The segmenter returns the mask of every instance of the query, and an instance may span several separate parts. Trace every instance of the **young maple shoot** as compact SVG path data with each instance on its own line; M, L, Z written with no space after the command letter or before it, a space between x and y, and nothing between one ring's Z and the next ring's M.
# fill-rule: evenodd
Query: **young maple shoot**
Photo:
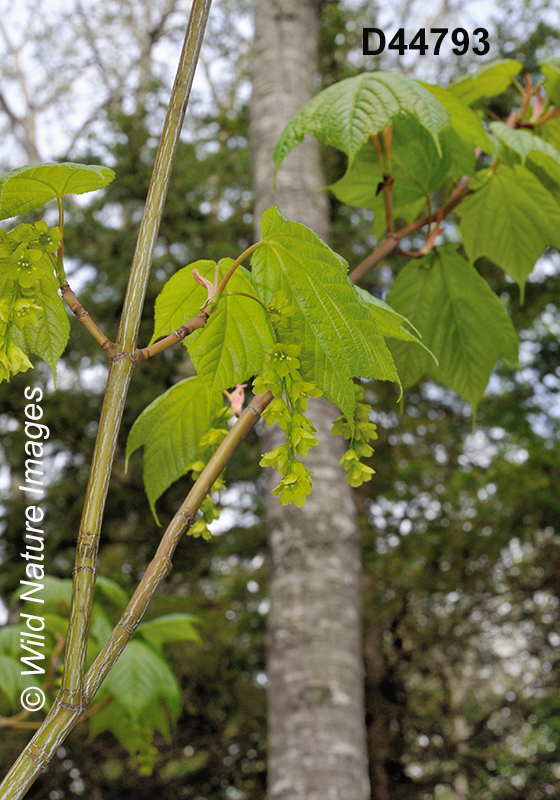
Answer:
M210 494L224 488L223 471L235 448L260 415L283 429L287 441L261 457L261 465L276 467L282 479L274 491L282 502L303 506L311 489L311 476L302 459L317 442L313 425L305 415L308 397L324 396L342 411L332 429L350 442L341 462L353 487L372 477L371 442L378 438L359 379L392 381L405 390L426 375L456 391L476 409L498 360L516 365L519 341L505 306L474 266L480 256L491 260L518 284L522 300L526 279L546 246L560 247L560 71L555 62L542 64L543 81L517 84L520 62L508 60L484 64L477 72L443 90L398 74L375 72L344 80L319 93L286 125L274 153L276 168L307 133L344 152L349 160L345 175L329 188L342 203L373 210L373 230L380 245L349 275L347 263L305 226L284 218L276 208L267 209L262 218L262 238L235 259L196 261L173 274L156 301L153 342L138 351L130 341L139 328L127 323L121 351L103 335L66 284L63 263L63 195L104 188L114 176L108 169L71 164L22 166L0 180L0 219L5 219L58 201L59 227L25 224L0 234L0 380L31 368L30 355L40 355L54 371L68 339L69 323L58 291L110 358L116 381L107 383L114 401L125 393L132 367L183 340L197 375L177 383L144 409L132 427L127 444L127 459L142 446L144 483L152 512L160 495L188 472L195 484L165 532L156 554L117 627L98 625L103 646L82 683L92 604L69 626L74 638L62 701L51 709L49 735L37 732L47 757L82 715L82 686L89 703L99 688L120 705L120 716L96 707L92 732L110 728L148 770L152 758L151 739L154 729L165 731L161 703L177 711L177 695L161 691L139 705L136 698L127 705L126 660L102 683L132 635L152 595L169 570L173 551L185 531L207 538L217 510ZM385 301L354 285L366 272L397 250L408 258ZM149 683L161 687L165 670L149 648L172 639L173 621L132 644ZM485 119L485 102L516 83L521 94L520 105L503 121ZM20 761L7 778L11 786L28 786L42 765ZM91 588L90 564L76 571L75 586L85 593ZM255 396L243 412L243 385L252 379ZM87 512L98 537L100 515L93 504ZM230 427L231 410L223 394L234 400L237 422ZM109 471L113 452L103 454L102 468ZM141 264L135 274L147 279L147 266ZM89 557L88 542L78 549ZM250 271L241 263L250 256Z
M67 315L58 292L66 284L63 263L63 234L64 228L63 197L68 194L81 194L103 188L114 179L114 172L107 168L69 163L58 164L28 165L14 170L0 179L0 219L6 219L42 208L49 201L56 199L59 211L59 225L49 229L45 221L19 225L11 231L0 230L0 381L33 367L28 355L37 355L44 359L56 377L56 366L66 346L70 331Z

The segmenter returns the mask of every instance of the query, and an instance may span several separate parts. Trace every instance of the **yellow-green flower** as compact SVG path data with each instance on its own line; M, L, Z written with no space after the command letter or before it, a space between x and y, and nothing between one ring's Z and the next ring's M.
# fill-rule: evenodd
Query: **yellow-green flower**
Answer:
M10 377L10 366L7 353L0 350L0 383L4 380L9 381Z
M14 342L10 342L7 349L7 355L9 362L10 370L13 375L24 372L33 367L33 365L25 354Z
M35 227L39 232L38 243L43 251L47 253L52 253L56 252L62 239L62 235L58 226L49 229L45 221L40 221L35 223Z

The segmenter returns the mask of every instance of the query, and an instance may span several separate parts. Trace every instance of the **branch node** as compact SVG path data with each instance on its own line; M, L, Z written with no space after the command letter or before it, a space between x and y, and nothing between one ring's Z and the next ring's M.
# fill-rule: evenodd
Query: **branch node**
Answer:
M196 515L194 511L187 507L181 508L176 512L175 517L182 519L187 525L191 524L194 520Z
M86 571L90 573L95 576L96 574L97 576L97 569L92 567L86 566L81 566L79 567L75 567L73 570L72 574L75 575L79 573L81 571Z
M117 627L119 627L126 632L131 637L140 623L140 619L132 612L125 612L121 618L121 620L117 623Z
M170 557L166 555L162 556L158 556L154 557L153 561L155 562L160 561L164 563L165 567L165 574L167 575L171 571L173 566L172 561Z
M40 769L44 769L52 757L52 754L47 753L44 749L32 742L31 742L24 752L24 755L34 764Z
M60 690L56 700L59 705L67 710L77 713L82 714L85 709L83 693L79 690L73 690L62 687Z

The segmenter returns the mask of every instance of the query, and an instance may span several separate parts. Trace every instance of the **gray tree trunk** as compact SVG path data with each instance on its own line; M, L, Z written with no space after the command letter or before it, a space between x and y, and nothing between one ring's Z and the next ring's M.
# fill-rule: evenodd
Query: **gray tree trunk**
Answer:
M364 677L361 636L361 568L355 504L343 470L339 465L344 443L330 435L331 422L340 413L324 399L310 402L309 415L317 428L319 444L305 461L313 472L313 491L304 508L282 507L276 498L268 493L269 539L271 558L271 607L268 638L269 717L269 800L365 800L369 797L364 702ZM317 141L308 139L288 156L279 172L274 192L272 150L286 122L313 96L317 59L318 0L256 0L250 133L255 201L255 236L260 236L259 220L264 209L277 204L286 217L305 224L328 241L329 222L327 197L316 190L324 185ZM268 429L263 439L264 450L277 446L278 430ZM280 478L269 469L268 488L272 490Z

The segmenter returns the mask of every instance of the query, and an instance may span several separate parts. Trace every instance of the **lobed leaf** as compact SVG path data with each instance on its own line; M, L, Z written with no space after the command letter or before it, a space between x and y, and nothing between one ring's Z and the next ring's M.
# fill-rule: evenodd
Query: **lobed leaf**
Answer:
M186 344L195 369L205 383L209 397L246 380L264 369L268 354L275 343L273 331L266 311L255 298L230 293L241 292L252 295L256 293L248 272L239 266L229 281L217 309L210 316L204 328L188 339ZM220 279L232 263L232 259L222 259L220 263ZM210 277L211 267L199 270L203 277Z
M369 306L371 312L374 317L382 335L387 338L393 338L404 341L415 342L423 348L433 359L437 365L437 359L421 340L421 334L407 318L396 311L389 305L366 290L358 286L354 287L359 295Z
M550 58L539 64L542 73L545 77L544 87L552 103L556 105L560 105L560 59L556 58Z
M313 135L325 143L341 150L348 155L350 165L359 151L372 134L376 134L402 116L412 116L429 132L439 152L438 133L449 123L449 115L445 108L418 82L398 73L388 72L372 72L343 80L324 90L306 104L284 129L273 153L273 159L277 169L286 155L302 141L305 134Z
M448 245L423 259L411 262L400 271L388 299L392 305L418 328L426 345L439 360L436 366L429 354L405 342L392 343L391 348L404 386L412 386L426 373L458 393L472 404L474 412L482 396L491 372L498 358L502 357L513 363L517 362L518 342L514 327L503 304L476 270L458 254L455 245Z
M413 117L404 117L395 121L392 142L392 163L391 174L394 178L393 191L393 201L396 209L410 204L428 196L444 182L450 161L444 150L443 157L439 154L432 138L423 126ZM368 208L379 214L384 207L383 195L378 188L383 179L383 175L374 145L369 141L360 151L344 176L338 181L328 187L340 201L350 205Z
M515 279L520 288L521 300L523 302L525 280L532 270L536 261L548 244L560 248L560 207L552 195L531 171L520 165L508 166L501 163L493 174L485 171L476 175L487 178L481 188L464 200L457 210L460 217L460 228L465 249L471 262L485 255Z
M154 331L150 344L161 337L170 334L198 314L200 308L207 298L207 293L204 287L199 285L193 277L193 269L198 269L200 273L206 277L209 272L213 273L217 263L209 260L199 260L188 265L177 272L169 279L156 299L154 319Z
M210 395L245 381L264 367L267 354L274 343L274 336L266 311L257 300L237 294L227 296L234 292L241 292L254 296L255 292L249 273L239 266L228 283L226 293L202 330L194 332L185 342L196 370L204 380ZM152 341L175 330L197 314L207 297L207 290L195 281L192 272L195 267L203 277L213 281L216 265L213 261L198 261L182 269L169 280L156 300L154 333ZM223 277L232 263L232 259L222 259L219 264L219 279Z
M188 468L198 457L200 440L206 432L222 403L221 395L209 397L203 379L197 376L179 382L153 401L136 420L128 437L126 453L126 462L139 447L144 447L143 462L144 483L152 511L157 520L155 502L171 484L184 474Z
M156 701L163 701L175 718L179 714L182 702L181 692L174 674L164 659L143 643L133 640L125 648L103 684L103 693L110 693L134 720L140 718L148 707Z
M298 344L301 349L299 357L301 375L319 387L324 395L352 420L355 403L355 394L352 377L362 377L399 382L392 359L377 325L366 304L355 291L347 276L347 264L309 229L282 217L277 208L265 210L262 222L263 245L252 254L253 281L263 303L270 303L277 291L283 291L296 312L282 325L282 342Z
M35 209L41 208L48 202L68 194L81 194L104 188L114 179L115 173L111 169L95 165L86 165L67 162L59 164L52 163L27 165L13 170L0 179L0 219L5 219L23 214Z
M503 59L488 63L466 77L451 84L448 89L466 106L476 106L482 101L500 94L509 87L522 68L522 64L518 61L513 59Z
M490 128L495 137L504 145L506 149L516 154L522 164L532 171L547 188L554 193L560 189L560 151L555 147L538 136L525 130L515 129L501 122L491 122Z
M476 169L475 147L479 147L483 152L492 153L492 144L477 115L451 92L440 87L427 84L423 84L438 100L448 111L450 115L450 124L440 134L443 151L449 161L449 174L454 180L466 175L473 175Z
M191 641L200 642L201 640L197 631L194 627L194 623L199 623L200 619L193 615L177 613L162 616L156 619L146 622L140 624L137 630L138 635L140 635L153 650L160 651L163 645L171 642L184 641Z

